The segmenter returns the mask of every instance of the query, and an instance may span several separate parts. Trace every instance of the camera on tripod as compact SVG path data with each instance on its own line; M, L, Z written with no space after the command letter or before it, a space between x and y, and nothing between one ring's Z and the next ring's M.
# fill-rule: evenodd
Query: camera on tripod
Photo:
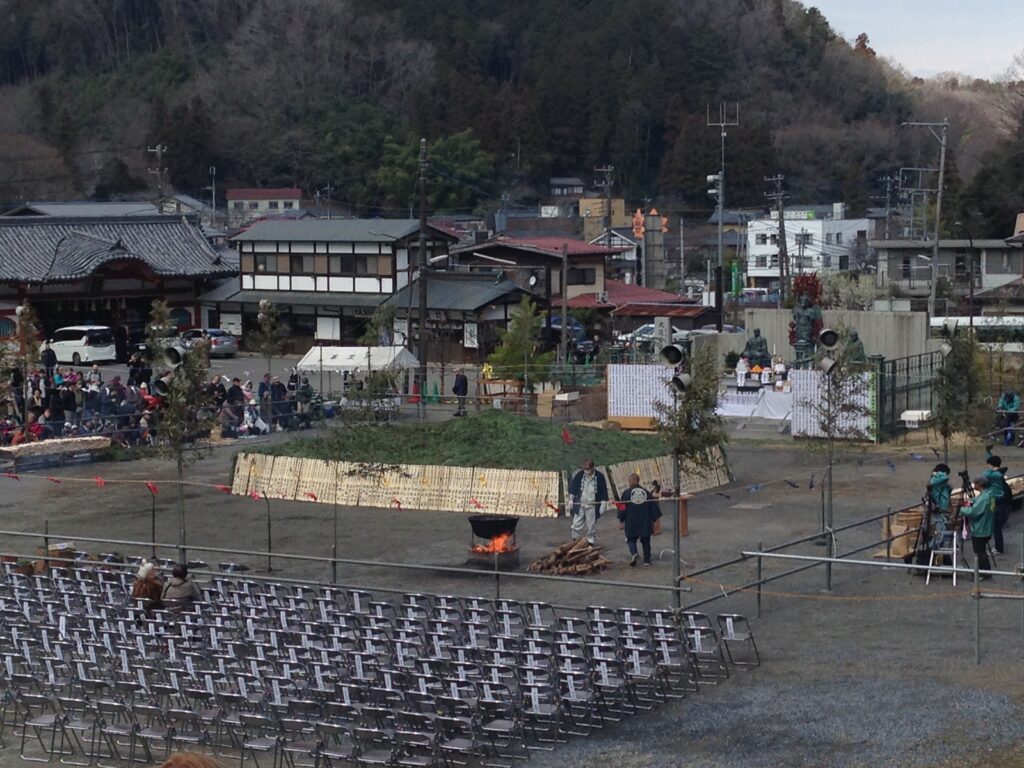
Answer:
M969 472L965 470L958 473L958 476L966 483L971 483L971 478Z

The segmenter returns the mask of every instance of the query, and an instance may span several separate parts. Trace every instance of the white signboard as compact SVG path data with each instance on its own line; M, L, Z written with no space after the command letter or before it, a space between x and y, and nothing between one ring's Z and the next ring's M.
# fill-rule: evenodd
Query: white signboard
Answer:
M655 402L671 405L671 395L667 385L673 369L660 365L635 365L613 364L608 366L608 419L613 420L617 417L655 418L659 415L655 409Z
M221 313L220 318L220 328L236 337L242 336L242 315L239 313Z
M393 325L393 342L397 345L405 345L408 343L409 321L405 318L400 319L396 318Z
M791 370L788 375L792 391L792 434L796 437L806 437L823 438L827 436L821 427L825 375L818 370ZM864 412L847 417L838 419L837 437L847 438L874 439L876 431L874 416L875 411L874 382L872 373L863 373L862 383L848 397Z
M463 346L467 349L475 349L479 347L478 338L478 327L476 323L465 322L463 328Z

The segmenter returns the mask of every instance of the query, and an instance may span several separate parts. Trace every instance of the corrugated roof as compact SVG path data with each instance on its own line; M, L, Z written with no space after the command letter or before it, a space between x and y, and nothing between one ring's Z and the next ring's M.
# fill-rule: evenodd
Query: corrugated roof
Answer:
M307 219L299 221L260 220L231 239L237 241L346 242L389 242L419 233L419 219ZM441 232L453 240L458 239L435 227L430 228L437 232Z
M518 301L518 296L525 292L501 273L431 273L427 283L427 307L432 310L474 311L510 294ZM408 307L410 287L406 286L384 303L402 308ZM414 280L410 289L414 292L413 306L417 306L419 286L418 280Z
M608 301L599 302L597 292L578 295L568 301L568 307L575 309L591 308L612 309L623 305L640 303L651 304L682 304L686 301L677 294L650 288L622 281L606 278L604 282L604 292ZM555 306L561 306L561 300L556 300L551 303Z
M700 305L684 304L639 303L631 302L618 307L613 310L612 314L618 317L624 316L637 317L684 317L689 318L698 317L713 310L712 308Z
M144 202L108 202L74 201L72 202L29 202L19 206L3 214L4 217L34 216L42 216L66 218L92 218L105 217L152 216L161 213L155 204Z
M203 304L234 303L256 304L263 299L270 300L277 306L365 307L377 307L388 296L381 294L300 291L241 290L237 280L229 280L197 298Z
M302 195L302 190L298 188L237 188L233 189L229 189L226 194L227 200L259 200L282 199L301 199Z
M91 274L105 263L124 260L137 260L158 276L209 276L229 274L236 270L223 261L198 228L183 217L157 216L147 217L75 219L40 217L0 217L0 280L20 282L55 282L80 279Z

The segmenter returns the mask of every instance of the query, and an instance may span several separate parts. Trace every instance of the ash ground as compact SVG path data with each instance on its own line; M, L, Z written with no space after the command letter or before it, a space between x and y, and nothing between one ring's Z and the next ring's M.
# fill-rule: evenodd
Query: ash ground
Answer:
M685 699L630 718L588 737L533 756L533 766L960 766L1024 766L1022 702L1024 679L1023 601L982 602L982 665L974 665L974 611L970 584L940 579L929 585L899 569L834 568L832 593L825 592L821 567L768 586L759 620L751 593L710 603L707 612L739 612L751 617L764 665ZM814 533L820 524L822 450L778 436L768 424L734 431L729 456L737 482L718 493L704 493L690 504L690 531L681 552L689 570L735 557L741 551ZM47 471L65 482L0 478L0 528L39 532L48 520L55 541L87 536L149 540L151 499L144 485L75 483L72 477L169 481L174 472L166 462L156 461L99 464ZM338 557L422 564L428 570L396 571L380 566L340 566L339 581L354 585L457 594L494 595L493 575L448 575L432 568L464 565L470 530L463 514L342 508ZM917 502L935 457L929 448L896 443L842 455L836 471L835 514L837 526ZM186 497L190 544L260 550L266 547L266 505L193 485ZM529 581L503 577L502 595L567 605L666 606L672 600L668 593L579 584L571 580ZM330 556L334 511L328 504L271 502L273 551ZM670 554L650 569L631 569L615 521L606 518L599 533L615 564L598 579L667 585L671 582ZM523 518L518 527L523 566L568 538L568 520ZM756 566L750 561L703 576L682 599L693 602L754 578ZM228 484L232 457L243 446L220 448L187 470L190 481ZM173 486L164 481L158 500L157 540L178 541ZM330 580L329 567L278 558L272 564L280 577ZM1012 515L1001 569L1013 571L1020 560L1024 512ZM838 535L840 552L881 539L880 522ZM32 552L42 543L0 535L2 550ZM223 555L203 552L207 561L242 560L259 572L267 566L261 558ZM1024 470L1024 451L1012 448L1003 453L1012 473ZM989 582L994 589L1021 591L1021 581L1009 577ZM0 749L0 766L20 764L15 748ZM974 448L968 455L972 471L981 467L984 451ZM144 554L129 547L92 545L92 549ZM817 555L823 549L808 543L789 551ZM669 533L655 539L655 552L672 545ZM793 566L779 562L765 565L767 575Z

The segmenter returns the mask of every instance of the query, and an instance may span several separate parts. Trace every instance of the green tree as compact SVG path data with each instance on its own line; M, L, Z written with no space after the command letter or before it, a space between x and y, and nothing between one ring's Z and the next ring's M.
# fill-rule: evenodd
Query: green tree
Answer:
M393 333L396 310L395 305L380 305L374 311L366 325L363 333L359 339L359 344L367 346L379 346L385 333L389 339Z
M973 335L966 333L961 334L953 333L944 343L944 349L947 353L932 383L932 393L934 405L934 425L943 439L944 461L948 463L950 439L957 433L969 434L974 431L975 415L979 409L982 391L981 370L978 347Z
M266 372L273 377L272 359L282 352L283 342L278 311L271 301L264 299L259 302L259 311L257 317L257 330L249 334L248 338L254 349L259 352L266 361Z
M551 376L551 367L555 358L555 351L540 352L540 335L544 317L538 312L536 305L528 296L524 296L520 303L512 312L508 328L499 331L501 343L488 358L488 362L492 365L496 376L500 378L514 378L522 380L528 391L536 383L549 380Z
M153 391L163 399L158 415L154 447L158 454L173 461L177 471L177 501L179 532L179 556L184 562L186 541L184 494L184 468L202 456L197 440L209 433L216 419L215 406L206 388L209 365L208 342L195 343L188 349L180 348L180 364L168 370L159 371L154 377ZM158 299L153 301L147 329L147 345L151 351L168 345L170 323L167 303Z

